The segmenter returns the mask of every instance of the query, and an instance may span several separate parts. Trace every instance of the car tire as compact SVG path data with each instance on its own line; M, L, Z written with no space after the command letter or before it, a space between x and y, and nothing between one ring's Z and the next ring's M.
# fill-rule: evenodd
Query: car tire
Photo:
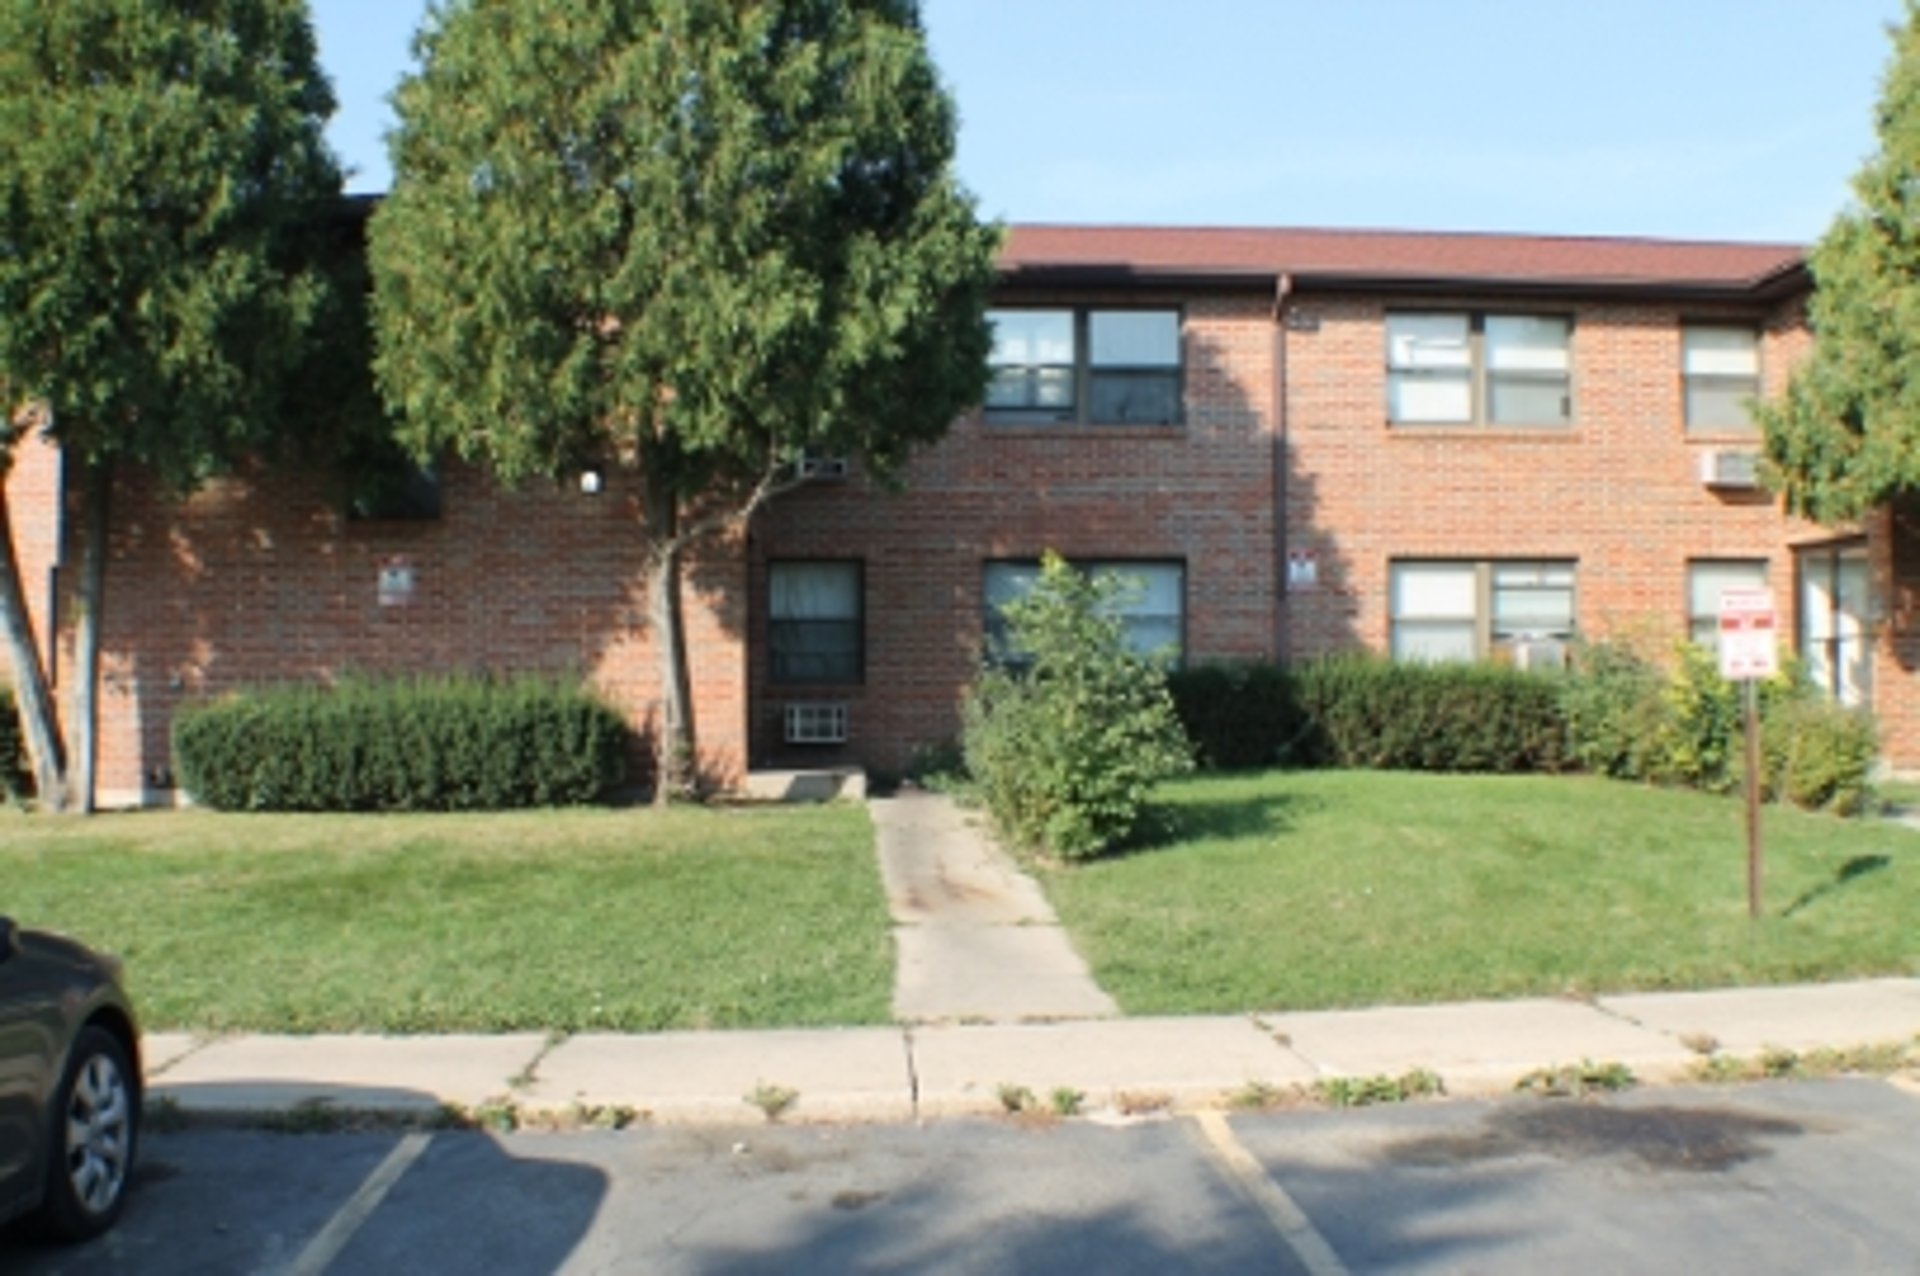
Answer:
M46 1231L64 1240L85 1240L108 1230L121 1213L132 1172L139 1125L138 1092L127 1052L115 1035L91 1025L77 1034L49 1116L47 1174L40 1221Z

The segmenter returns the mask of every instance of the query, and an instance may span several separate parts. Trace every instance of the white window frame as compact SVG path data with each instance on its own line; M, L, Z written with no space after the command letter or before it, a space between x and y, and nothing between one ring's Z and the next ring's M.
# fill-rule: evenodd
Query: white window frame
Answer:
M1086 574L1140 575L1147 572L1172 572L1174 612L1135 612L1128 609L1129 598L1120 598L1119 614L1127 629L1129 647L1138 655L1158 660L1171 667L1178 667L1184 660L1188 606L1186 597L1187 563L1181 559L1097 559L1075 560L1069 565ZM1008 651L1004 619L997 593L1006 601L1023 596L1041 574L1038 559L993 559L983 562L982 583L983 630L988 656L1019 664L1019 655ZM1140 639L1138 629L1148 624L1163 629L1171 622L1174 637L1170 643L1149 643ZM1019 580L1020 586L1016 592L996 589L996 575L1004 581ZM1150 602L1154 592L1150 583L1146 592Z
M1140 427L1184 425L1185 418L1186 357L1184 311L1173 306L1008 306L991 307L986 314L991 323L1003 315L1043 315L1067 318L1071 334L1067 361L1015 362L1003 356L998 340L989 356L990 387L1017 371L1035 391L1025 402L994 402L991 388L981 418L994 424L1045 424ZM1172 321L1172 348L1163 355L1130 361L1100 360L1096 347L1103 344L1097 329L1109 318L1122 320L1152 318ZM1094 400L1103 384L1126 381L1160 384L1171 391L1172 413L1147 412L1132 420L1124 414L1097 414ZM1069 402L1039 403L1038 388L1046 375L1067 372ZM1140 401L1151 405L1152 395Z
M834 685L858 685L864 682L866 657L865 626L865 563L856 559L777 559L769 561L767 578L768 674L770 684L781 686ZM784 572L801 572L809 570L829 570L851 574L852 613L839 612L803 615L783 614L783 591L779 581ZM851 634L852 667L844 670L798 672L783 662L783 654L821 658L821 652L784 651L783 628L805 625L831 626Z
M1565 429L1573 423L1573 350L1575 323L1570 313L1550 312L1460 310L1388 310L1383 326L1386 350L1386 416L1392 427L1463 427L1513 429ZM1523 357L1503 362L1499 353L1507 347L1489 334L1517 325L1539 326L1557 323L1563 336L1557 347L1558 362ZM1560 410L1550 417L1504 416L1498 404L1504 387L1560 388ZM1458 410L1427 416L1408 406L1408 400L1435 398L1411 392L1418 386L1436 387L1459 384L1466 397ZM1547 347L1515 345L1515 352L1538 351Z
M1762 388L1762 342L1759 327L1737 323L1688 321L1682 324L1681 383L1683 417L1687 434L1752 437L1759 431L1749 411L1742 409L1740 421L1697 420L1696 391L1716 391L1720 394L1735 393L1748 400L1759 398ZM1731 343L1723 339L1730 337L1738 338Z
M1578 632L1578 562L1567 558L1487 559L1401 558L1389 562L1388 585L1389 652L1395 660L1422 659L1412 654L1414 634L1452 632L1464 660L1489 660L1510 652L1520 644L1534 642L1570 642ZM1564 623L1516 625L1502 621L1502 598L1526 593L1565 594L1567 600ZM1454 576L1452 607L1443 613L1413 606L1408 582L1422 575L1432 578ZM1460 587L1466 577L1471 577L1471 612L1467 607ZM1470 630L1470 648L1457 641Z

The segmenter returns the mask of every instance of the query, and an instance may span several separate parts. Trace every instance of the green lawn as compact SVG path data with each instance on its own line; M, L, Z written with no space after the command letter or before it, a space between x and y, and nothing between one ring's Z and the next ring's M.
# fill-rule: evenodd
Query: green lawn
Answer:
M201 811L110 815L83 819L0 813L0 908L25 924L61 929L127 957L131 985L146 1027L299 1031L622 1030L885 1022L888 1016L892 953L867 816L857 806L764 809L580 810L478 815L332 816L229 815Z
M1883 973L1920 973L1920 833L1873 820L1847 821L1777 808L1766 812L1766 917L1756 926L1747 917L1743 807L1735 800L1585 778L1473 777L1357 772L1315 772L1196 778L1166 789L1178 833L1166 846L1114 860L1045 871L1044 886L1099 979L1129 1013L1221 1012L1828 979Z

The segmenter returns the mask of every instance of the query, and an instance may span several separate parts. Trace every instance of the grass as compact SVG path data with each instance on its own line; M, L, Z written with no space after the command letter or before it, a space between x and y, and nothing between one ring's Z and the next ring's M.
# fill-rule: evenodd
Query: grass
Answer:
M859 807L759 809L575 810L476 815L234 815L200 811L109 815L83 819L0 813L0 907L23 923L65 931L125 957L133 993L147 1029L394 1032L644 1030L885 1022L892 970L888 920L874 865L870 824Z
M1747 917L1743 815L1739 801L1586 778L1447 776L1365 772L1303 772L1191 778L1166 787L1173 837L1161 848L1070 868L1044 869L1046 889L1097 977L1128 1013L1230 1012L1797 981L1920 971L1920 834L1877 820L1846 821L1773 807L1765 813L1766 915L1757 926Z

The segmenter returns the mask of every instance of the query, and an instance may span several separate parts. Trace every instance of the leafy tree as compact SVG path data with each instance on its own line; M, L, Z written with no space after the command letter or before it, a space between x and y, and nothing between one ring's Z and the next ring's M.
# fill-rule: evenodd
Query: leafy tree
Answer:
M1129 585L1109 572L1091 578L1049 553L1032 592L1007 606L1009 640L1000 664L985 671L970 690L965 709L964 745L968 766L996 823L1015 843L1069 859L1094 857L1136 836L1154 785L1192 767L1192 750L1175 711L1162 666L1130 649L1115 606Z
M108 512L114 466L130 462L180 491L265 444L289 420L312 371L309 339L332 305L325 274L313 264L321 203L338 198L341 175L321 136L334 104L302 0L0 0L0 376L8 411L1 464L30 429L57 440L83 502L74 747L65 751L20 604L20 582L4 508L0 512L0 602L42 799L57 807L67 786L63 751L71 755L77 801L91 807L94 715Z
M983 393L989 335L982 315L996 241L952 178L953 112L931 65L913 0L456 0L432 12L416 43L423 67L396 94L395 188L371 226L378 382L413 447L486 461L505 480L612 463L637 472L644 495L637 531L660 670L657 799L688 788L693 742L679 619L681 561L690 544L744 523L795 478L793 461L804 450L858 456L882 478Z
M1905 25L1893 32L1895 53L1885 77L1876 120L1881 149L1853 179L1857 205L1842 212L1813 252L1810 263L1816 286L1809 306L1815 342L1811 356L1794 371L1784 397L1758 409L1772 466L1789 508L1823 521L1845 521L1920 487L1920 330L1920 6L1909 0Z

